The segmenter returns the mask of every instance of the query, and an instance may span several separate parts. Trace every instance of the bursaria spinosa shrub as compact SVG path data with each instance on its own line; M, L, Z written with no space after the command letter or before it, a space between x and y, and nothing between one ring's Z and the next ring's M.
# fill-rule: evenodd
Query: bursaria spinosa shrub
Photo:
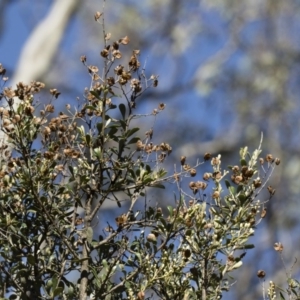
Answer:
M247 147L242 148L233 165L228 168L223 166L220 154L199 154L200 159L193 164L184 155L178 158L178 165L167 173L165 162L172 151L172 146L162 137L167 136L162 129L156 130L156 119L168 108L163 102L142 115L134 113L145 91L158 85L158 76L149 74L141 66L138 50L133 50L128 57L122 53L129 43L129 37L114 40L102 24L104 45L100 52L99 66L90 65L86 57L82 55L81 60L91 78L91 83L75 106L68 104L63 112L57 110L56 98L64 99L57 89L51 89L47 105L37 96L46 84L39 82L21 83L11 88L5 76L6 69L1 65L1 129L5 137L1 146L0 193L0 297L12 299L143 299L219 299L231 286L230 272L240 268L244 257L248 250L255 246L248 241L266 213L266 205L276 190L267 184L270 176L279 160L271 155L261 158L261 145L250 154ZM170 201L148 201L146 191L150 189L163 188L168 185L170 192L166 192L165 199ZM108 204L120 213L115 220L108 219L104 212ZM145 133L132 123L142 125L146 117L151 125ZM269 196L260 199L262 190L267 190ZM95 20L101 23L101 13L96 13ZM165 208L164 203L172 203Z

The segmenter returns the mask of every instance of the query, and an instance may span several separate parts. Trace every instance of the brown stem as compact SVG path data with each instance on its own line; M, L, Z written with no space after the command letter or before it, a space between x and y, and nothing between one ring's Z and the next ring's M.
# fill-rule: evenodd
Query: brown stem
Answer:
M87 298L88 275L89 273L89 252L86 234L84 235L83 233L82 237L83 243L82 255L81 259L83 259L81 266L81 275L79 293L79 300L86 300ZM92 200L93 196L91 191L89 191L88 198L86 201L85 208L84 207L85 213L85 227L86 231L90 226L91 224L90 217L91 212Z

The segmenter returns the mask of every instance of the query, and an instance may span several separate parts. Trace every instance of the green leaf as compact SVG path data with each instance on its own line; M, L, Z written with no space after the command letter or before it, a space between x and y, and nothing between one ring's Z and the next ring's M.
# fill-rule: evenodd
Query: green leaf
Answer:
M243 185L238 185L237 189L237 193L239 193L243 191Z
M140 253L138 252L134 252L134 253L138 259L140 264L142 264L142 258Z
M165 228L167 228L168 225L165 219L161 217L160 220L160 221Z
M240 155L241 159L244 159L248 151L248 147L244 147L246 148L241 148L240 151Z
M168 172L164 169L159 169L159 171L157 173L158 178L160 178L164 177L167 173Z
M225 180L225 184L228 189L232 186L231 185L229 181L227 180Z
M247 198L245 194L240 194L238 197L240 201L241 205L242 205L246 202Z
M155 180L150 177L144 177L143 180L143 184L145 184L145 185L153 181L153 180Z
M169 210L169 214L172 218L173 214L173 207L171 206L167 206L168 212Z
M245 159L241 159L240 162L241 166L247 166L247 161Z
M107 119L107 120L105 124L105 128L107 128L111 122L111 118Z
M140 130L140 128L133 128L131 129L126 132L126 136L127 138L134 134L136 132Z
M88 133L85 137L87 147L88 146L90 146L91 141L91 137Z
M53 295L53 297L60 296L58 295L62 295L63 289L63 287L58 287L54 290Z
M56 275L54 275L52 279L52 285L55 289L57 287L58 283L58 279Z
M111 104L109 107L110 111L112 109L115 109L117 106L115 104Z
M126 144L125 143L125 139L121 138L119 141L119 154L122 154L125 146Z
M243 263L242 261L238 261L238 262L234 264L234 265L229 268L229 270L232 270L237 269L241 267Z
M101 121L99 124L98 122L96 126L97 128L99 133L103 132L102 131L103 124Z
M86 109L95 110L96 108L94 106L90 105L83 107Z
M281 291L280 294L280 298L281 300L285 300L285 298L282 293Z
M139 137L135 137L131 139L130 139L128 143L126 144L129 144L127 145L136 143L141 139Z
M35 258L33 256L29 254L27 257L27 260L30 265L34 265L35 263Z
M95 148L93 151L93 152L98 159L102 158L101 157L101 148L99 147L100 148Z
M125 119L126 111L126 107L123 103L119 105L119 109L123 118L124 119Z
M159 183L154 183L156 184L151 185L151 187L159 188L164 189L165 189L165 186L164 185Z
M118 130L118 128L114 126L115 127L110 127L110 129L108 133L108 135L111 139L113 137Z
M254 244L244 244L246 245L235 246L235 249L241 249L239 250L247 249L251 249L255 248Z
M98 99L101 100L99 95L98 92L91 90L90 89L90 93Z
M232 186L231 185L228 189L232 195L235 195L235 188Z
M125 130L126 130L127 125L125 121L123 120L119 120L120 124L124 131Z
M70 296L72 296L74 293L74 287L73 286L69 286L67 290L67 294Z

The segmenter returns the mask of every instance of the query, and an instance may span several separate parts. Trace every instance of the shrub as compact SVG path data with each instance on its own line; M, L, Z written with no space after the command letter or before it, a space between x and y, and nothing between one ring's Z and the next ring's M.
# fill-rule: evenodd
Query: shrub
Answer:
M163 299L220 299L223 292L229 290L231 283L230 272L241 267L243 258L248 250L255 246L248 242L256 227L265 216L267 202L276 191L267 183L275 167L280 161L269 153L265 160L259 157L261 153L261 144L251 155L246 147L241 149L236 164L226 170L222 167L220 155L214 156L208 153L191 167L184 156L177 160L181 169L168 176L163 164L172 151L172 147L160 137L161 132L153 126L144 134L140 133L140 128L132 125L133 121L148 117L158 118L166 106L162 103L150 113L142 115L133 113L146 89L158 86L158 77L154 75L148 76L139 61L139 50L134 50L126 63L122 63L122 49L130 42L128 37L110 42L111 37L103 28L104 36L104 47L100 54L104 63L100 73L97 66L88 65L86 56L82 56L81 60L91 77L91 86L85 90L84 97L74 110L68 103L65 112L56 112L54 100L60 96L58 89L51 89L52 99L44 108L36 96L45 86L42 82L18 83L16 88L2 86L1 98L4 103L1 108L2 124L1 128L7 138L3 145L0 178L0 253L1 259L0 294L2 298L41 299L145 299L156 297ZM151 188L164 188L165 183L171 183L177 191L173 204L166 207L161 203L151 204L146 197L146 191ZM109 202L121 211L114 222L105 217L105 205ZM268 195L263 201L258 198L264 188L268 190ZM208 172L201 172L200 167L206 163L212 169ZM1 64L0 73L6 83L5 70ZM95 13L96 22L101 19L101 13ZM143 210L137 207L143 201Z

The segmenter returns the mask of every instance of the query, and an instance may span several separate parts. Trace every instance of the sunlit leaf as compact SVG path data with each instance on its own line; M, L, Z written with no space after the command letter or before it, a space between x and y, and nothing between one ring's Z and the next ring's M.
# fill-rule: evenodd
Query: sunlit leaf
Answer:
M93 238L93 231L92 227L88 227L86 230L86 235L88 243L91 243Z

